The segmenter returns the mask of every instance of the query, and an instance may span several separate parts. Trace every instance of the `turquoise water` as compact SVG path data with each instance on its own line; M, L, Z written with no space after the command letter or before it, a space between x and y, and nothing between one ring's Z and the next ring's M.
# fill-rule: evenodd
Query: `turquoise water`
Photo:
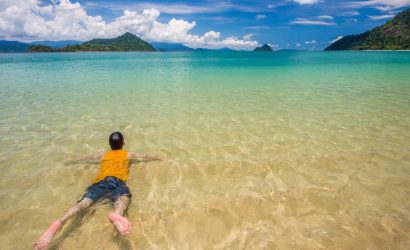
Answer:
M80 197L97 173L98 165L88 163L65 167L64 162L107 149L107 138L112 131L119 130L126 136L126 150L155 153L164 157L164 161L137 164L131 168L129 184L134 196L127 214L135 229L129 239L120 239L105 217L111 208L109 204L98 204L77 219L71 221L57 236L51 247L62 249L84 248L91 249L201 248L294 249L406 249L410 243L410 181L410 52L286 52L264 53L240 52L185 53L106 53L0 54L0 225L0 249L28 249L51 221L57 218Z

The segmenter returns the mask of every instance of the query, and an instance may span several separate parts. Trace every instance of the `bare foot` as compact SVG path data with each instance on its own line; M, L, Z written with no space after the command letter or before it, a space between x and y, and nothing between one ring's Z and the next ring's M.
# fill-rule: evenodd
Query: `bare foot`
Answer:
M37 250L43 250L47 249L49 243L57 231L61 228L62 224L63 223L59 220L56 220L51 224L47 230L34 245L33 248Z
M125 236L131 233L131 228L132 230L131 224L126 218L120 215L113 212L112 212L108 214L108 218L111 222L116 228L121 235Z

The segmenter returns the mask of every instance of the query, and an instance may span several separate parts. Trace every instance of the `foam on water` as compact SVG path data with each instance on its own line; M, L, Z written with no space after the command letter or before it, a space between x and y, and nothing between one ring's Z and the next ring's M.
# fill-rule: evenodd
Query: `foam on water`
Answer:
M110 132L120 130L126 137L126 150L159 153L165 160L161 162L140 163L132 166L128 184L133 194L133 200L127 213L135 229L129 239L120 239L105 216L111 209L110 203L100 203L67 224L57 236L51 247L62 249L145 249L149 248L284 249L407 249L410 243L410 70L410 54L403 52L358 52L326 53L320 52L228 53L87 53L53 54L0 54L0 249L28 249L48 225L80 197L97 173L98 164L64 166L64 162L106 149Z

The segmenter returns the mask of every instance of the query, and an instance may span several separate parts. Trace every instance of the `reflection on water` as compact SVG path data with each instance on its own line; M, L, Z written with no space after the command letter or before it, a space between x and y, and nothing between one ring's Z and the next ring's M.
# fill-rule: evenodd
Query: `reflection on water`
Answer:
M277 53L272 56L237 53L136 54L132 53L8 55L0 57L0 135L0 249L28 249L48 225L79 198L97 173L98 164L64 166L64 162L108 148L108 134L116 129L124 132L127 150L158 153L166 159L161 162L138 163L131 166L129 185L134 197L127 213L135 231L126 239L120 238L105 216L112 208L109 202L101 202L68 223L57 235L52 249L136 249L159 248L190 249L407 249L410 243L410 155L410 92L409 77L410 55L405 53L376 53Z

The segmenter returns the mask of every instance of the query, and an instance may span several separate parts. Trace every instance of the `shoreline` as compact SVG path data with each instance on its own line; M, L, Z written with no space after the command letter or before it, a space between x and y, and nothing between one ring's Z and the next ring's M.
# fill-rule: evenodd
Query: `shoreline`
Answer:
M65 52L59 51L52 51L48 52L44 51L40 52L41 51L37 52L0 52L1 55L10 54L53 54L76 53L181 53L179 52L188 53L209 52L213 52L224 53L228 51L67 51ZM353 52L351 51L360 52L410 52L410 50L304 50L284 51L279 50L277 51L273 51L268 53L281 52ZM229 51L230 52L249 52L253 53L255 51Z

